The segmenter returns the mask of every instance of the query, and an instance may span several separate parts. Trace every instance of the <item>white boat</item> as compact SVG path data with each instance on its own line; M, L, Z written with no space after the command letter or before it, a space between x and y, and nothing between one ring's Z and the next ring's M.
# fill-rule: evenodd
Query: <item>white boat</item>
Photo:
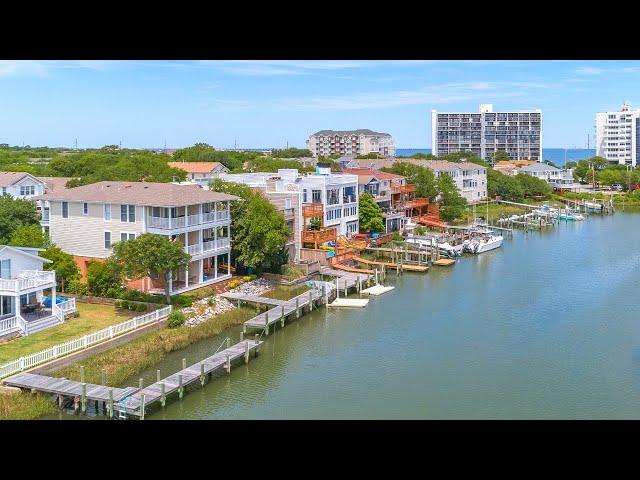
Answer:
M477 254L482 253L501 247L504 238L500 235L485 235L477 237L467 240L465 240L462 245L465 252Z
M558 213L558 218L562 220L573 221L580 221L584 220L584 216L582 215L578 212L567 209L565 210L561 210L559 214Z
M446 243L439 243L438 246L439 249L450 256L460 256L463 250L463 246L462 244L455 246L450 245L448 242L444 242Z

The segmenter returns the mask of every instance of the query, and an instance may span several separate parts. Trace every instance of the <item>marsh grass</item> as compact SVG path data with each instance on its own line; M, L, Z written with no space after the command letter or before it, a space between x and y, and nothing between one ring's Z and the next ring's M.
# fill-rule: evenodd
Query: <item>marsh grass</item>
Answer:
M34 419L42 416L55 414L58 411L56 405L45 395L22 392L13 394L0 394L0 420L25 420Z
M304 285L288 286L279 286L260 295L264 297L281 300L289 300L308 291L309 287L303 284Z
M101 370L105 370L109 385L123 385L128 379L161 361L170 352L179 350L199 341L219 334L229 327L240 324L256 315L255 308L241 307L223 313L193 327L184 325L173 329L168 328L146 334L127 343L107 351L85 359L63 368L49 373L56 377L64 377L74 380L80 380L79 365L85 365L85 382L99 384L101 380Z

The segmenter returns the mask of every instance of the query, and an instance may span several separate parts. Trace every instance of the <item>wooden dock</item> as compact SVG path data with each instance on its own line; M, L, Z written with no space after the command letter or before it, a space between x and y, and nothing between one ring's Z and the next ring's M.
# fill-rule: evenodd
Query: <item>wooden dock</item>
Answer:
M109 393L112 392L113 397L113 401L118 401L136 392L138 389L133 387L121 388L114 388L106 386L80 382L63 378L58 378L25 372L13 376L3 380L3 383L10 386L28 390L60 395L66 397L80 397L83 393L83 385L85 386L86 398L88 400L103 402L110 401Z
M142 409L159 400L164 405L167 395L178 391L181 398L186 386L198 381L203 385L208 377L220 371L230 373L232 362L244 356L244 363L248 363L251 352L256 352L263 341L256 339L251 339L242 341L203 360L181 370L142 389L135 389L135 392L120 400L114 409L119 412L140 417L144 416Z
M347 266L349 265L338 264L334 264L333 268L345 271L354 273L373 274L375 273L374 270L368 269L363 269Z
M442 258L433 262L433 265L440 266L448 266L452 265L456 263L455 259L446 258Z

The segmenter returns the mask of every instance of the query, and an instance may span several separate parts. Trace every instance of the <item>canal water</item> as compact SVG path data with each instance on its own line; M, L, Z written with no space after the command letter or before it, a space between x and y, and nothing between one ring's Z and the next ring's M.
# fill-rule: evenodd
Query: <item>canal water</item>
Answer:
M396 287L392 292L372 299L366 309L342 310L320 309L268 336L258 357L204 386L189 392L182 400L172 399L163 410L156 408L147 419L606 419L640 418L640 303L638 299L640 256L636 236L640 230L640 214L619 213L609 216L591 216L584 222L567 222L550 231L530 233L515 232L512 239L506 237L503 248L477 256L465 256L452 267L434 267L426 274L407 273L399 278L389 274L387 283ZM164 375L179 370L183 356L191 363L211 354L223 339L218 337L168 356L159 367ZM155 379L154 369L144 372L145 384ZM240 328L228 332L237 342Z

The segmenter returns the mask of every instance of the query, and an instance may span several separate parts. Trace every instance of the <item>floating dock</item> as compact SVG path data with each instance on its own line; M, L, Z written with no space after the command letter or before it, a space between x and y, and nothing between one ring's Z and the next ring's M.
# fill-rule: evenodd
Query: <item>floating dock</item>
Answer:
M433 265L440 266L450 266L456 263L455 259L446 258L442 258L433 262Z
M370 295L378 296L393 290L396 287L391 286L375 285L375 286L365 289L363 289L361 293L365 294Z
M341 298L337 298L326 306L330 307L351 308L361 308L366 307L369 301L368 299L355 299Z

